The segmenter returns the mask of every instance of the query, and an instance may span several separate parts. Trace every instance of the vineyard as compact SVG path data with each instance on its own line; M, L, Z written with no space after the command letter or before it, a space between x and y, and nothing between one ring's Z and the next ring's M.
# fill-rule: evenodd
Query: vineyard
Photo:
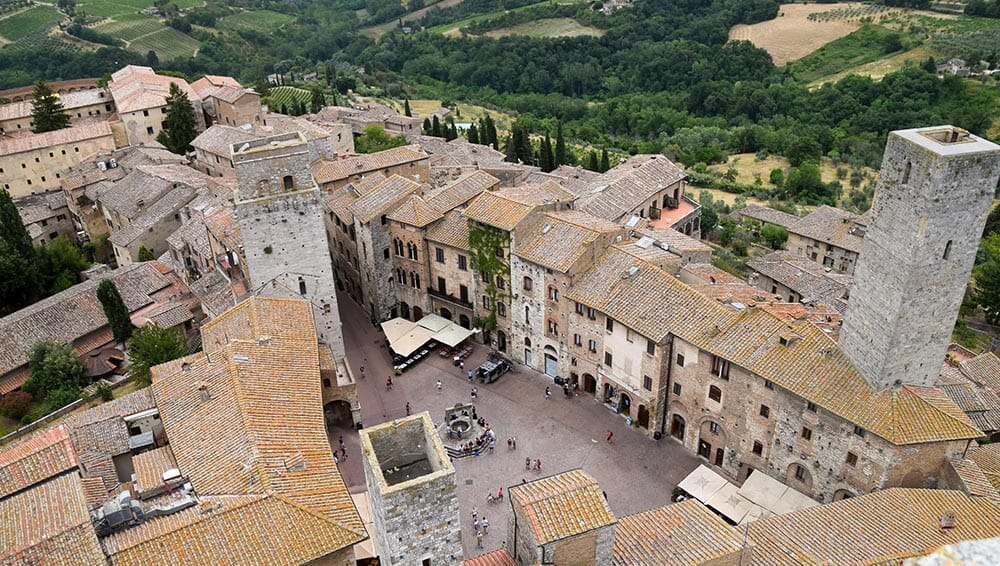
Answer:
M62 19L63 15L54 8L47 5L40 5L7 16L0 19L0 36L10 41L14 41L29 35L39 34L44 35L44 30Z
M264 32L278 27L293 20L292 16L265 10L250 12L245 12L224 17L220 21L219 28L231 31L251 30L255 31Z
M881 5L866 4L862 5L850 5L846 7L819 12L812 13L807 16L808 20L816 22L849 21L847 22L869 23L878 21L887 17L898 15L900 9Z
M278 112L284 107L290 110L295 102L299 101L307 107L308 107L311 101L311 93L306 90L289 86L279 86L271 88L268 96L269 106L273 111Z
M6 14L31 6L32 2L29 0L0 0L0 14Z

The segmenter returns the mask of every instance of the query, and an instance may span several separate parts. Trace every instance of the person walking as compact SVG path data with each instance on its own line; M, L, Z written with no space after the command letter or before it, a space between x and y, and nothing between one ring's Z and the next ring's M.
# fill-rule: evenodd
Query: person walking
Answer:
M479 519L476 519L473 524L474 528L478 535L479 531L480 533L481 525Z
M498 490L497 496L497 500L500 501L502 501L504 496L502 485Z
M509 436L507 440L508 449L511 450L512 448L512 437Z
M484 535L488 535L488 531L489 523L487 519L484 516L481 522L482 530Z
M361 366L360 367L360 375L363 380L365 376L365 369L363 365Z
M525 463L526 469L526 470L530 470L531 469L532 461L530 457L526 457Z
M614 434L611 430L608 430L606 436L606 442L610 444L611 442L612 444L612 439Z
M473 369L472 371L471 369L467 371L467 375L469 383L472 383L473 381Z
M547 385L544 392L544 394L546 399L549 399L551 395L550 389Z
M515 450L516 450L516 437L512 437L512 449Z
M534 468L536 471L541 471L541 463L540 459L536 459L535 461Z
M438 392L441 392L442 390L442 382L439 378L439 380L437 380L436 385Z
M491 439L488 446L489 453L493 454L495 447L495 440Z
M477 540L477 547L479 548L483 548L483 534L481 531L477 531L477 536L476 534Z
M477 522L478 518L478 512L476 508L474 507L472 511L472 517L474 522Z
M387 376L386 381L386 390L391 392L392 388L392 381L391 376Z
M405 409L406 415L409 416L410 416L411 412L411 406L409 402L406 402Z
M339 438L339 446L341 450L344 450L345 446L345 444L342 434Z

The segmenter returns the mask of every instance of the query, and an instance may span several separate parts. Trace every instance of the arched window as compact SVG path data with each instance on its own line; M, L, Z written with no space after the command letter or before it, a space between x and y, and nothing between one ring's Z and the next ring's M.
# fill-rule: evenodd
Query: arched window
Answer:
M294 184L294 180L292 176L291 175L287 175L283 177L283 185L285 189L289 189L293 188Z
M524 339L524 345L528 347L532 346L530 338L526 337Z
M527 276L526 275L523 279L523 286L524 290L531 290L533 285L533 282L531 278Z
M708 398L721 403L722 394L721 389L714 385L710 385L709 389Z
M902 185L908 183L912 168L912 164L909 160L905 165L901 181Z

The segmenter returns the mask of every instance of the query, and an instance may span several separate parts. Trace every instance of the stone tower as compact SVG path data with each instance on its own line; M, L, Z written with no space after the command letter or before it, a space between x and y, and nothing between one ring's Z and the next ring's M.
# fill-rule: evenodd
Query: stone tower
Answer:
M424 412L415 415L361 430L360 435L365 475L376 533L376 543L382 565L389 566L457 565L462 563L462 552L457 483L454 469L428 413Z
M855 278L839 342L842 350L875 391L906 384L932 386L939 374L1000 174L1000 146L950 126L895 131L889 135L869 222L856 269Z
M311 175L308 143L301 133L293 132L233 145L231 149L238 185L235 201L235 216L240 227L253 293L274 296L302 296L312 304L319 341L329 346L338 361L344 358L344 345L332 267L323 220L321 193Z

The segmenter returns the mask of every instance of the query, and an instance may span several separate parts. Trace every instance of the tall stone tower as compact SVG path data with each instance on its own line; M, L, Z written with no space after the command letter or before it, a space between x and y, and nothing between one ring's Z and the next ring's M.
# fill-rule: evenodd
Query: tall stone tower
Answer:
M294 132L232 145L231 150L238 183L235 201L235 216L240 227L253 293L272 296L301 296L312 304L319 341L329 346L338 361L344 358L344 346L331 261L322 215L321 193L311 175L308 143L301 133Z
M455 471L428 413L423 412L415 415L361 430L360 435L365 475L377 535L376 542L381 563L387 566L457 565L462 563L461 533Z
M839 342L840 347L876 391L905 384L932 385L939 374L1000 174L1000 147L952 126L944 126L890 132L868 225Z

